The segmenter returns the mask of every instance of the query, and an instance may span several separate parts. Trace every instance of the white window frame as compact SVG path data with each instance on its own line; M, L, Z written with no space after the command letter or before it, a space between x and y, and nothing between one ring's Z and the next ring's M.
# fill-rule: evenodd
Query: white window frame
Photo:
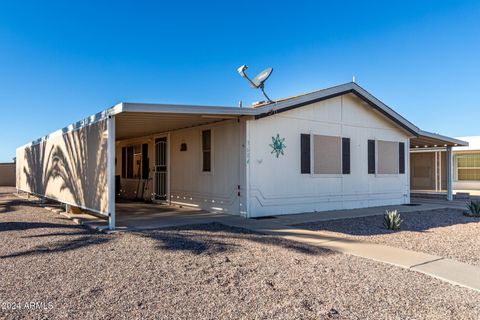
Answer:
M458 162L458 156L467 155L472 155L472 154L480 156L480 152L463 152L461 153L455 154L454 159L455 157L454 164L455 169L454 172L455 174L454 181L462 183L463 182L469 182L476 183L480 183L480 179L478 180L459 180L458 177L458 169L459 171ZM480 169L480 167L469 167L467 168L461 168L464 169Z

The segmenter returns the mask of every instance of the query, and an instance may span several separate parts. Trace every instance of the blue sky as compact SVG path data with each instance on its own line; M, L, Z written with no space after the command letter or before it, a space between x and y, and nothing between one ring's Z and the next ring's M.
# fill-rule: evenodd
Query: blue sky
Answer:
M480 113L480 1L428 1L387 1L356 1L348 2L292 1L285 5L275 1L232 2L226 1L162 2L122 1L109 2L91 1L1 1L0 10L0 162L10 161L15 154L15 148L50 132L122 101L219 105L237 105L240 99L246 104L263 98L260 93L249 88L236 71L237 66L247 63L251 75L270 65L275 69L267 84L267 91L272 98L279 98L351 81L353 74L359 84L421 128L451 136L480 135L479 117Z

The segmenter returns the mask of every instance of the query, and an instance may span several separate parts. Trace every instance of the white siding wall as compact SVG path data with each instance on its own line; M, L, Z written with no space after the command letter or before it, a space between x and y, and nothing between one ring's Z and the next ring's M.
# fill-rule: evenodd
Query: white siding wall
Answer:
M244 173L243 156L241 160L244 139L241 136L243 130L244 122L239 122L235 119L212 125L198 127L186 130L172 132L170 136L171 166L171 201L193 204L207 210L238 214L242 211L238 187L244 181L241 177ZM202 172L201 161L201 132L206 129L212 129L212 172L208 173ZM187 144L187 151L180 151L180 146L183 142Z
M453 189L456 190L480 190L480 181L454 181L453 184Z
M353 95L345 95L340 97L334 98L253 121L248 122L248 176L250 187L249 206L250 216L261 216L352 208L409 203L409 172L408 135ZM351 139L351 174L343 175L317 175L300 173L300 133L307 133L347 137ZM405 162L406 167L405 174L383 175L367 174L367 139L404 142L406 147ZM276 158L271 152L272 137L278 134L285 139L285 155Z

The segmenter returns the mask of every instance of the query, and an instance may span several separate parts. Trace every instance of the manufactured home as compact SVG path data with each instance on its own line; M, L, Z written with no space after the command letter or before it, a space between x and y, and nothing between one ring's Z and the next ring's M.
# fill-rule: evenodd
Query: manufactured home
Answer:
M115 227L116 201L147 199L161 206L170 205L193 206L207 211L252 217L409 203L411 186L410 169L410 149L437 147L445 151L444 162L452 163L452 147L469 145L465 141L423 131L407 120L355 83L348 83L322 90L249 107L229 107L128 103L122 103L30 143L17 149L17 189L45 197L108 216L110 229ZM452 166L448 166L444 177L449 199L452 191Z
M428 147L416 144L411 151L411 165L412 169L411 178L411 186L412 192L424 192L447 193L447 172L449 164L447 160L447 154L445 149L436 145ZM472 193L476 195L480 195L480 136L459 137L458 139L468 142L468 146L454 146L452 150L452 169L453 189L457 192L461 192Z

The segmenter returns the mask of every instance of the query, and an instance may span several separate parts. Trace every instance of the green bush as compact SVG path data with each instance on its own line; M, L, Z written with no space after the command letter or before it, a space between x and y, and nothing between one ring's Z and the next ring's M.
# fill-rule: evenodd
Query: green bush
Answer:
M392 230L399 230L402 222L404 221L400 219L400 215L397 210L390 210L392 211L387 210L384 216L384 223L385 228Z
M480 217L480 201L471 200L468 204L467 202L467 212L464 213L469 216Z

